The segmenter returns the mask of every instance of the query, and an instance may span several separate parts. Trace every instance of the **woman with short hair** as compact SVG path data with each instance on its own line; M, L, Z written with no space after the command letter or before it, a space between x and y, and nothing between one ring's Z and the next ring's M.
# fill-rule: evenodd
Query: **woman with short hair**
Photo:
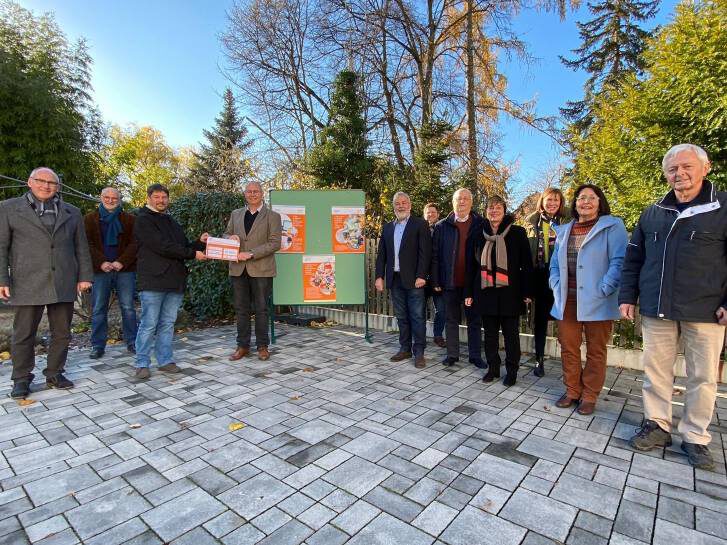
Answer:
M526 218L525 224L533 260L533 301L532 305L535 355L536 363L534 370L535 377L544 377L544 365L545 347L548 323L554 300L552 291L549 285L549 273L550 261L554 249L556 237L556 227L564 223L567 219L565 199L561 190L553 187L548 187L541 194L537 202L536 210Z
M578 412L583 415L592 415L605 380L607 357L607 344L611 336L613 321L619 318L618 295L622 265L627 244L627 233L622 220L610 214L610 207L602 189L592 184L583 184L576 189L571 207L573 220L559 229L550 268L550 283L554 296L552 316L558 320L558 338L560 342L564 384L567 390L555 404L563 409L578 403ZM581 345L584 331L586 340L586 364L581 368Z
M499 332L502 328L505 345L506 376L503 383L507 388L515 384L520 361L519 318L525 309L525 301L530 301L530 278L532 274L532 259L525 229L515 224L513 216L507 213L506 202L499 195L488 198L486 209L486 217L483 228L468 240L467 261L467 278L465 288L465 305L474 307L482 317L484 332L484 350L489 368L482 380L486 383L500 377Z

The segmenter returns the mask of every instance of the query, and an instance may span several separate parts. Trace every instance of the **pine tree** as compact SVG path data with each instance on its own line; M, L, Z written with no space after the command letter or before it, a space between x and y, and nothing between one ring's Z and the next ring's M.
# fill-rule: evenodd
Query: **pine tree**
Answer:
M215 127L211 130L202 131L208 143L201 145L201 150L195 153L189 176L189 185L199 191L226 191L231 192L240 191L243 181L253 173L249 161L245 156L245 152L252 146L252 141L246 139L248 132L237 112L233 92L227 88L223 98L224 102L222 111L215 121Z
M561 113L574 124L574 128L579 132L586 130L593 120L590 112L595 95L608 88L618 86L626 74L634 73L640 74L644 68L642 53L646 39L651 34L637 25L653 17L657 11L660 0L603 0L598 3L588 2L589 11L596 17L586 23L577 22L582 45L572 52L577 56L572 59L560 58L564 65L575 70L581 69L591 74L584 86L584 99L577 101L568 101L566 107L561 109Z
M306 158L306 171L313 176L315 185L319 187L334 187L370 190L372 162L367 154L369 143L366 137L366 126L362 113L362 106L358 89L358 76L355 72L344 70L339 73L334 82L334 90L331 96L328 125L320 132L318 144L313 147Z

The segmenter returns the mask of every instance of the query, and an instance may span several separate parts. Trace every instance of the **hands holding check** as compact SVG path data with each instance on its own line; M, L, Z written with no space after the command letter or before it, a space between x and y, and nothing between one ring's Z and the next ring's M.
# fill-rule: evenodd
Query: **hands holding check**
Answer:
M253 258L253 254L250 252L244 251L238 253L237 261L247 261ZM210 238L209 234L205 232L200 237L200 242L207 243L208 238ZM236 241L236 242L240 243L240 239L238 235L233 234L226 237L227 239ZM208 259L203 252L197 252L198 255L195 259L203 260ZM201 259L199 256L200 255L204 256Z

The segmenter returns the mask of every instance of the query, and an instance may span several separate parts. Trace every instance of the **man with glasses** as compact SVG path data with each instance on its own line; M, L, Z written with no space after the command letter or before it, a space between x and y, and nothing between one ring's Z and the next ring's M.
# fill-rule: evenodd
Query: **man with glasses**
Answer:
M30 190L23 196L0 202L0 298L8 300L15 310L11 350L13 364L12 379L14 383L11 398L25 398L30 392L30 385L34 377L35 355L34 349L37 330L45 308L47 312L50 334L46 368L43 372L48 388L69 389L74 384L63 375L71 335L70 331L74 304L78 293L92 288L93 272L82 216L78 208L62 201L58 194L60 180L54 171L43 166L32 171L27 182Z
M89 355L90 360L103 357L108 336L108 315L110 294L115 291L121 311L123 338L129 352L135 353L135 340L137 332L137 319L134 305L136 258L137 246L134 237L134 216L122 210L120 191L111 187L107 187L102 190L100 197L101 202L98 209L84 216L85 228L94 269L94 283L92 293L91 339L92 349Z
M229 273L233 288L234 305L237 319L237 349L228 357L233 362L249 355L251 342L251 315L255 314L255 337L258 359L264 361L269 359L268 300L272 290L272 280L276 273L274 254L281 248L281 216L264 205L261 183L251 182L246 185L244 192L247 207L233 210L224 235L241 243L237 262L229 262Z

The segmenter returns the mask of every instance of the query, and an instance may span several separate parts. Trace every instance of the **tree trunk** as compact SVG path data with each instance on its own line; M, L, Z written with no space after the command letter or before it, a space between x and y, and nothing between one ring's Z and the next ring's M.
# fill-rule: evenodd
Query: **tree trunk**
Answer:
M474 48L473 9L473 0L467 0L466 37L466 79L467 87L466 91L467 109L467 117L469 173L471 186L473 193L473 202L477 203L479 198L478 169L479 164L478 153L476 127L475 82Z

